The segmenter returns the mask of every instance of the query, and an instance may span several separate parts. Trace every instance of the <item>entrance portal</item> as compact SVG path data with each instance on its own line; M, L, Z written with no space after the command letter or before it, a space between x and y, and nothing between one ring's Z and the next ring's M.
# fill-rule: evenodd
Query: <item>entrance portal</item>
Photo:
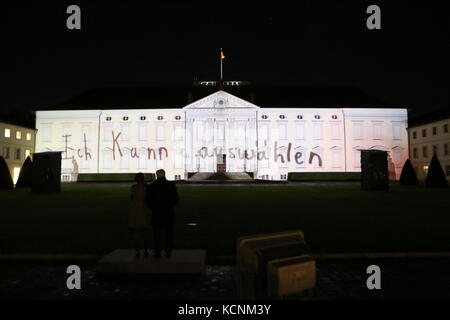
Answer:
M226 171L226 155L222 155L217 155L217 172L220 173L225 173Z

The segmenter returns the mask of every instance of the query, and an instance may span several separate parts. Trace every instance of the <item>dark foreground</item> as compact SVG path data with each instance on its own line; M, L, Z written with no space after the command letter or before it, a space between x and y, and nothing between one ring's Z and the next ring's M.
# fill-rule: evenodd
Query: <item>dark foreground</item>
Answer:
M72 263L32 263L14 262L0 264L0 299L156 299L223 300L236 299L236 266L214 265L207 266L205 276L198 278L100 278L95 274L95 264L79 264L82 271L82 290L69 291L66 286L66 267ZM304 296L288 297L292 299L309 299L318 300L341 299L450 299L450 259L384 259L362 260L317 260L317 280L316 289L312 297ZM381 268L381 290L368 290L366 286L366 268L373 263Z

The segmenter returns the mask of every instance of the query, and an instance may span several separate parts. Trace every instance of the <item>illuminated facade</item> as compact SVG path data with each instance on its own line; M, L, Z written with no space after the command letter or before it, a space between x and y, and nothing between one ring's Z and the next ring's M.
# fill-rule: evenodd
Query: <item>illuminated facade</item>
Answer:
M0 146L1 154L5 160L9 168L14 184L16 183L22 166L26 158L34 153L36 129L20 126L5 122L0 122Z
M425 180L428 172L429 165L434 154L436 154L439 160L443 170L448 180L450 180L450 118L448 117L441 120L437 120L413 125L408 128L410 145L410 159L419 180Z
M389 151L392 173L398 178L405 160L408 156L407 109L377 108L347 108L343 107L329 108L263 108L221 90L178 109L164 109L153 107L134 109L60 110L36 111L36 126L37 130L36 151L63 151L62 181L75 181L78 173L120 173L153 172L159 168L164 168L169 179L187 179L189 173L202 172L250 172L256 179L286 180L289 172L360 172L360 149L377 149Z

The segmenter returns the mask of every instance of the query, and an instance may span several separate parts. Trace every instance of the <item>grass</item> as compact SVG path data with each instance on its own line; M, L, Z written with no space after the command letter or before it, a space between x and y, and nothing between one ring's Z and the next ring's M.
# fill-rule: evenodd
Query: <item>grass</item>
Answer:
M450 190L433 190L417 187L407 187L393 186L389 192L362 192L358 184L318 185L302 185L222 186L178 186L181 202L177 209L176 242L178 248L206 248L209 253L226 254L235 252L236 240L239 236L296 229L304 229L307 243L315 253L334 252L390 252L413 251L450 251ZM106 253L116 248L128 247L130 242L127 227L127 211L129 200L129 187L115 185L65 185L61 194L35 195L28 190L0 191L0 253ZM199 223L196 227L186 226L190 222Z

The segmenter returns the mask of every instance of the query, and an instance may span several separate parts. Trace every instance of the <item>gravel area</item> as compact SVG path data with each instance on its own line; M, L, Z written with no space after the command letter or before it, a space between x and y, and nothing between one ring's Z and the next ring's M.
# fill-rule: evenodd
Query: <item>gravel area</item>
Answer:
M3 262L0 266L0 299L150 299L180 299L225 300L236 299L236 267L227 265L207 265L205 275L197 277L109 277L101 277L95 273L95 264L78 264L82 271L82 290L68 290L66 286L66 267L72 263L47 263ZM450 299L450 259L391 259L357 260L317 260L317 279L316 288L311 296L305 295L287 297L287 299L311 299L315 300L346 299ZM381 290L368 290L366 286L366 268L373 263L381 267Z

